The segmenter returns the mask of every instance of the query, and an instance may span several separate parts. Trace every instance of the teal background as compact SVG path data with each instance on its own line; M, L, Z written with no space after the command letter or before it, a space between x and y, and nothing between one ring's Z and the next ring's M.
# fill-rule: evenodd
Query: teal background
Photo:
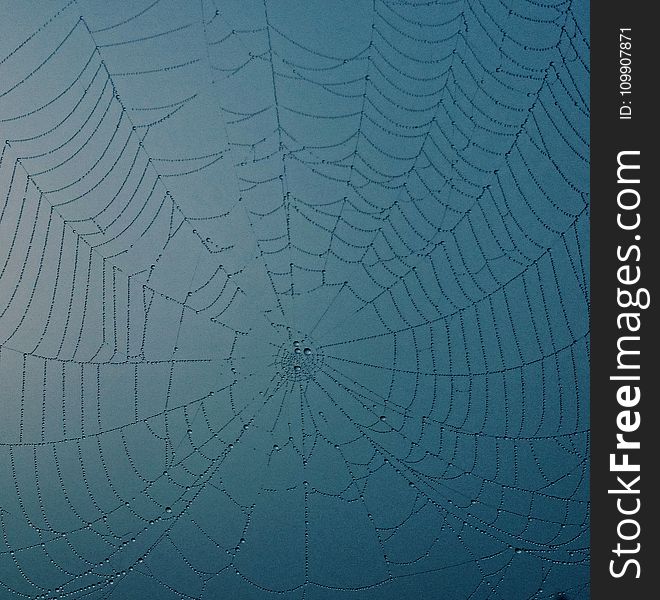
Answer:
M588 195L589 55L588 3L503 0L393 1L4 1L0 3L0 408L0 598L181 599L584 599L589 597Z

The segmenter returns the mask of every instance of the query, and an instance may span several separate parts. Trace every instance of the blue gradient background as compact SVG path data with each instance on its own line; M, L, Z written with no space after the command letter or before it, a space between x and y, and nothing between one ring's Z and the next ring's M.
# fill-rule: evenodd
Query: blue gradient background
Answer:
M0 407L0 598L235 599L588 599L588 480L588 2L396 1L3 1L0 5Z

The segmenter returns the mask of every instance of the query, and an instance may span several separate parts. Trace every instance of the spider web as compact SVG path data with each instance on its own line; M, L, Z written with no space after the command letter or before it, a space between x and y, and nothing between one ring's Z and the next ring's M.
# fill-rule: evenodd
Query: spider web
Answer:
M588 598L588 3L503 0L312 2L151 0L119 3L74 0L68 3L12 2L2 8L0 208L0 370L3 416L0 422L0 598L317 599L447 598L458 599Z

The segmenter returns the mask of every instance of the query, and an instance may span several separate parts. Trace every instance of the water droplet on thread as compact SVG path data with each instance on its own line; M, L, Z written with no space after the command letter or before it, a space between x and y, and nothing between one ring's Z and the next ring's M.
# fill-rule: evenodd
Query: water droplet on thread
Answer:
M312 352L310 348L305 348L303 352L304 352L304 354L308 356L312 354Z

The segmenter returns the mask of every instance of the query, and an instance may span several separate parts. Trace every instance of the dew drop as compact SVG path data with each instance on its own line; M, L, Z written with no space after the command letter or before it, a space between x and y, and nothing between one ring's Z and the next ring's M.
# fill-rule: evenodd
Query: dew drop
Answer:
M303 352L304 352L304 354L308 356L312 354L312 350L309 348L305 348Z
M168 506L165 508L165 512L169 514L170 513L172 513L172 508Z
M294 365L294 370L297 374L298 373L301 371L301 367L298 365Z

